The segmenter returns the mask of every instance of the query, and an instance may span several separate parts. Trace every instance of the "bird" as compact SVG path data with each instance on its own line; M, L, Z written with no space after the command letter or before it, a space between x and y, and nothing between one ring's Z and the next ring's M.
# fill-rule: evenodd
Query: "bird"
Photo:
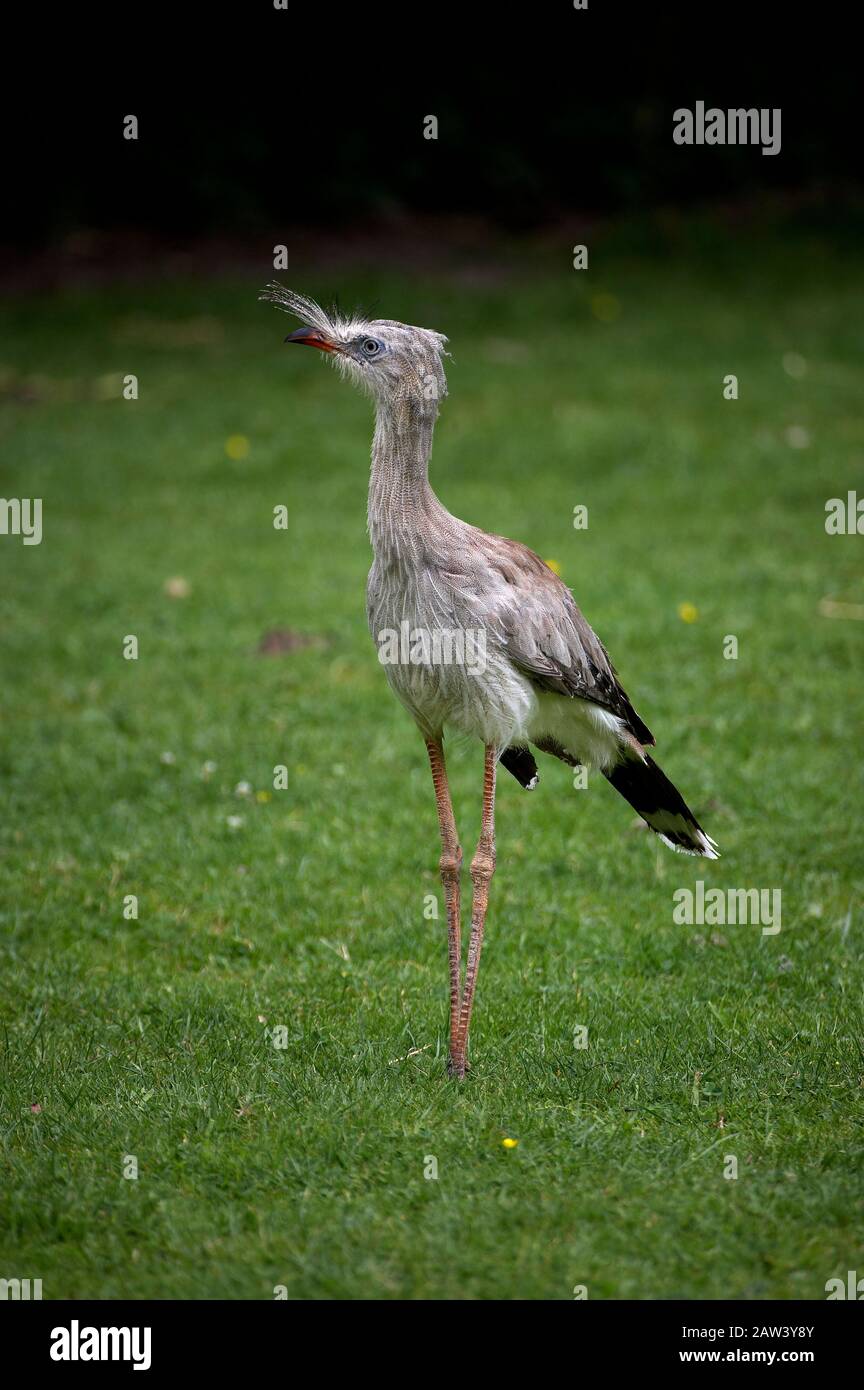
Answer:
M492 878L496 868L495 799L499 763L528 791L540 780L534 749L574 766L599 771L669 848L713 860L719 852L675 787L647 751L656 742L621 685L608 654L559 576L529 547L460 520L446 509L428 481L434 426L448 387L444 368L448 339L442 333L393 320L344 313L271 281L260 297L301 322L283 341L316 349L373 399L375 415L366 521L373 554L366 590L366 618L390 687L413 719L425 743L435 795L441 846L439 867L447 918L450 1017L447 1071L462 1082L468 1069L468 1042ZM472 897L469 938L463 978L461 900L462 853L448 782L444 745L445 732L478 738L484 746L481 829L470 867Z

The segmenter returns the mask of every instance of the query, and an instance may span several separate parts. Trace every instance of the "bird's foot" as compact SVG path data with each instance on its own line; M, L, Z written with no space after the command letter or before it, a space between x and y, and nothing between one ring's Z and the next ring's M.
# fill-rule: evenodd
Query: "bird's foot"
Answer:
M465 1079L466 1071L470 1070L470 1063L463 1058L455 1058L451 1055L448 1060L447 1072L449 1077L461 1080Z

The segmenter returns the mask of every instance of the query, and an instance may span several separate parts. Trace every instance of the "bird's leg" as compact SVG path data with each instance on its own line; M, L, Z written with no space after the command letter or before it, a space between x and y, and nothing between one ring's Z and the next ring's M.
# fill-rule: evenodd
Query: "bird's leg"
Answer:
M460 879L462 857L449 789L443 747L441 739L426 739L426 745L429 757L435 791L442 847L439 864L447 915L450 992L450 1022L449 1065L452 1071L459 1027L461 994L461 946Z
M494 745L485 745L483 803L480 838L471 865L471 873L473 889L471 929L466 970L465 986L461 1002L459 1027L450 1072L460 1079L464 1079L469 1027L482 945L490 882L495 868L495 847L494 812L497 751Z

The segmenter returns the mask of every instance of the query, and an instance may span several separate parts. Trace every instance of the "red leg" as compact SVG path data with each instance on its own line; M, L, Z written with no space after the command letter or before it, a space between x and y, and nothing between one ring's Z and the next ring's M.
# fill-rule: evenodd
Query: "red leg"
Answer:
M442 852L439 864L447 915L450 993L450 1053L449 1064L452 1069L456 1048L460 1016L461 986L461 953L460 878L462 857L449 789L442 740L426 739L426 745L429 757L435 791L442 847Z
M466 970L465 988L462 996L456 1045L451 1058L451 1073L464 1079L469 1028L481 952L488 901L489 885L495 869L495 848L494 811L497 753L494 745L485 745L483 803L480 838L471 866L471 873L473 889L471 930Z

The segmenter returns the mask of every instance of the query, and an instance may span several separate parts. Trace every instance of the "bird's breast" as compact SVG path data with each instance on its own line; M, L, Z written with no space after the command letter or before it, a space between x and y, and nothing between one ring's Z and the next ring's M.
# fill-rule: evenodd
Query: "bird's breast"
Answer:
M446 725L504 747L526 729L537 702L531 685L515 667L498 639L477 618L470 591L459 591L455 582L441 571L400 580L372 566L367 593L369 626L378 657L393 691L427 734L438 734Z

